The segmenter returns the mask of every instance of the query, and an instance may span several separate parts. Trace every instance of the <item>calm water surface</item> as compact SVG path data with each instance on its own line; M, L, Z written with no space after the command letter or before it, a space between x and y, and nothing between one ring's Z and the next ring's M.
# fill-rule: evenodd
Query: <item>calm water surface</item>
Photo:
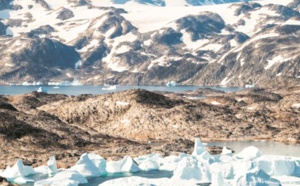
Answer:
M102 90L102 88L108 88L104 86L0 86L0 95L15 95L22 94L30 92L35 91L40 87L41 87L49 93L54 94L54 93L61 94L73 95L88 94L104 94L113 92L117 92L125 90L136 89L143 89L151 91L166 91L178 93L178 92L191 91L195 90L199 88L206 88L208 87L194 86L178 86L174 87L160 86L119 86L117 85L115 90ZM228 92L232 92L237 91L243 89L239 87L210 87L208 88L212 88L216 90L220 90Z
M268 141L232 141L228 142L212 142L208 143L208 146L225 146L230 148L234 150L236 154L240 152L245 148L250 146L254 146L258 148L262 151L263 155L282 155L287 156L300 157L300 144L286 144L278 142Z

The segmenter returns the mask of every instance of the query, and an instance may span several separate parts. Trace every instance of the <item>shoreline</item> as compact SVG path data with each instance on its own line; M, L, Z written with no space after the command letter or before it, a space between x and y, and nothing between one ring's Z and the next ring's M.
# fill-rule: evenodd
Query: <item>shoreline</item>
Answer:
M1 167L5 166L19 158L25 157L29 164L43 165L50 154L62 158L61 167L66 167L75 162L81 154L87 151L91 152L95 151L102 156L114 159L129 154L134 157L139 155L151 153L159 153L164 156L174 153L191 151L194 137L201 137L202 142L271 141L287 144L299 144L300 124L298 119L299 107L295 106L300 97L300 86L282 89L248 89L236 92L227 93L209 89L199 89L189 93L198 96L206 96L199 100L189 100L184 98L184 94L180 93L163 94L142 90L131 90L99 95L86 94L77 96L69 96L61 94L47 94L40 92L32 92L25 94L8 96L0 94L0 148L3 149L0 156L4 157L0 162ZM166 142L156 147L147 142L152 140L152 144ZM73 152L67 150L73 148Z

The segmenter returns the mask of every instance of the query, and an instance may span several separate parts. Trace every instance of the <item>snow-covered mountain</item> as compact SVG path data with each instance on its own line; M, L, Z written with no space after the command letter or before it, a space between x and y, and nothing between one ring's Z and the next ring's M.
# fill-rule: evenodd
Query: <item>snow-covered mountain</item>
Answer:
M176 6L167 6L171 0L153 0L148 3L117 1L124 4L108 4L112 1L84 0L63 0L59 1L45 0L0 0L0 83L31 81L41 81L45 82L77 79L83 83L98 84L108 83L129 84L163 84L172 80L182 84L221 85L228 86L237 85L241 86L247 83L264 84L269 80L280 79L284 80L288 79L299 80L300 74L300 49L298 44L300 40L300 17L298 0L264 0L256 2L247 2L200 6L185 6L184 1L176 1ZM164 2L166 6L161 7Z

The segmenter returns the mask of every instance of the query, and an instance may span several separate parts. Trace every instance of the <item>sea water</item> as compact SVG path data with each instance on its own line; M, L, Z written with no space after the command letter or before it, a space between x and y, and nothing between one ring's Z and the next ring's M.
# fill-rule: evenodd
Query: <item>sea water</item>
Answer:
M211 146L221 146L219 147L225 146L235 151L235 154L238 154L240 152L245 148L250 146L254 146L261 150L264 156L265 155L280 155L285 156L300 157L300 144L289 144L278 142L270 141L259 140L255 141L238 141L218 142L210 142L206 145Z
M83 94L103 94L122 91L126 90L137 89L144 89L150 91L172 92L176 93L188 91L192 91L201 88L211 88L217 90L221 90L227 92L232 92L237 91L242 89L244 88L236 87L214 87L192 86L180 86L180 85L175 87L159 86L125 86L117 85L115 89L109 90L103 90L108 86L88 86L84 85L84 86L0 86L0 95L15 95L27 93L38 90L40 88L38 87L43 87L43 90L47 91L47 93L54 94L78 95Z

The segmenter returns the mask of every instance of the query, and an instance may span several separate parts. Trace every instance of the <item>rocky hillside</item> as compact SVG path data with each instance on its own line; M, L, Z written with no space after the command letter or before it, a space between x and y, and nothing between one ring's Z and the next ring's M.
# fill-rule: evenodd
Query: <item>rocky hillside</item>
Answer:
M0 145L1 167L15 162L18 157L28 161L28 164L42 165L50 155L56 155L58 160L63 160L59 166L64 167L73 164L78 159L80 154L86 151L93 151L105 157L121 157L127 154L134 156L155 152L165 154L191 151L193 144L192 140L196 137L201 137L203 141L216 140L254 140L261 139L285 142L300 142L299 115L300 86L283 89L250 89L232 93L226 93L209 89L200 89L194 92L188 92L180 94L162 94L150 92L143 90L133 90L103 95L83 95L69 97L65 95L39 93L35 92L16 96L0 96ZM184 97L205 96L205 99L189 100Z
M0 84L16 83L40 81L46 83L51 81L57 82L76 79L85 84L105 84L103 83L140 85L163 84L172 80L182 84L236 86L243 86L247 84L254 84L264 86L273 86L277 82L295 84L299 84L300 76L299 61L300 22L299 1L291 0L280 2L273 0L265 0L258 3L250 2L204 6L197 7L184 5L185 2L191 5L202 5L203 1L181 1L175 6L167 6L169 1L140 1L136 2L118 1L97 1L93 0L71 1L56 1L44 0L38 1L0 0ZM216 4L221 2L226 3L230 1L215 1L207 1Z

